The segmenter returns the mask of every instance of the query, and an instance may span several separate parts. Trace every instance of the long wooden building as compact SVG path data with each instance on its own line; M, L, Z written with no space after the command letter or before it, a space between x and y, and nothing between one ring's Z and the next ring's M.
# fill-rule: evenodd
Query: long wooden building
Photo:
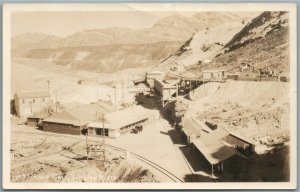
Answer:
M86 125L90 122L99 118L100 118L105 111L100 107L96 104L82 104L78 106L73 108L69 108L65 110L55 114L43 120L43 131L50 132L69 134L78 135L82 134L85 130Z
M116 138L123 134L130 132L131 130L137 126L145 126L156 118L158 118L158 114L154 111L147 109L146 109L141 106L137 105L138 106L129 107L125 109L118 111L106 114L103 119L100 118L94 121L90 122L87 126L89 134L90 135L103 135L109 137Z
M224 128L215 126L208 126L209 123L201 121L195 118L191 117L185 117L183 121L183 125L182 134L186 140L188 144L192 146L195 153L199 158L212 173L226 171L245 170L245 161L247 158L239 151L253 151L254 146L250 140L232 132Z

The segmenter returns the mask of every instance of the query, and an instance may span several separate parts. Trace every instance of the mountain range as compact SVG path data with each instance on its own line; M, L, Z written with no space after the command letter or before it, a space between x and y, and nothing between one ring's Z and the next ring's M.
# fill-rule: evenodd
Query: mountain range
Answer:
M63 38L47 34L39 34L31 33L25 34L12 38L12 57L22 57L34 59L45 59L53 61L56 64L64 65L75 69L77 68L89 70L96 70L102 72L110 72L131 67L136 67L156 64L161 62L177 51L191 36L196 37L199 31L211 31L218 26L220 30L224 25L233 23L243 25L253 18L258 13L249 13L207 12L201 12L189 17L187 17L177 14L162 18L149 28L139 29L134 29L113 27L102 29L90 29L79 31Z

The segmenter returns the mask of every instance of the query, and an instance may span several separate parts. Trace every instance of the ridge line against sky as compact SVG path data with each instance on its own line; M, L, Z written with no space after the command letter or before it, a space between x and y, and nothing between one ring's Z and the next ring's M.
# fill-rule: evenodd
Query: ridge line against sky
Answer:
M21 35L25 33L43 33L53 35L60 37L65 37L72 34L82 30L93 29L103 29L105 28L116 27L134 29L139 29L148 28L155 24L161 18L176 14L179 14L175 12L157 12L133 11L129 12L115 11L110 12L70 11L66 12L58 11L34 11L36 12L30 11L32 12L18 12L12 13L12 37L16 36ZM188 12L181 15L190 16L197 12Z
M26 33L40 33L57 36L63 38L67 36L83 30L94 29L103 29L112 27L116 27L132 29L142 29L149 28L161 19L173 15L179 15L185 17L191 17L195 14L201 12L191 11L180 12L172 11L159 11L155 12L151 11L130 11L126 12L122 11L98 12L94 11L66 11L68 12L60 11L20 11L12 13L11 22L12 20L11 31L12 38Z

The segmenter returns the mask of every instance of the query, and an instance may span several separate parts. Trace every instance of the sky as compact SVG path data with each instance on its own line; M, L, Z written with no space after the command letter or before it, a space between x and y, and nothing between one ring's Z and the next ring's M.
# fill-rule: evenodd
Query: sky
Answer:
M55 11L19 11L17 12L12 12L11 19L11 28L12 36L17 36L26 33L44 33L58 36L63 37L70 35L81 30L88 29L103 28L114 27L139 28L145 28L150 27L161 18L174 14L176 12L156 12L138 11L120 12L122 11L115 12L111 12L104 11L100 12L90 11ZM180 14L184 16L191 16L196 12L181 12Z

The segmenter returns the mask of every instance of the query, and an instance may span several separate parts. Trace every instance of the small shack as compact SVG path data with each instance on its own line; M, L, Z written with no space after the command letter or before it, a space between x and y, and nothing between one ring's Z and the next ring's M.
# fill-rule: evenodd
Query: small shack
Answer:
M51 115L46 111L40 111L42 112L35 113L32 115L28 117L27 118L26 124L29 126L34 127L42 127L42 121L49 116Z
M163 78L165 75L165 73L161 71L150 71L152 72L147 72L146 75L146 81L149 85L152 89L154 86L154 79Z
M204 69L202 72L203 80L206 81L215 81L219 82L221 81L225 81L226 78L225 73L226 70L221 68L212 68L210 69Z
M170 70L178 72L181 72L185 70L185 67L181 65L180 65L176 64L178 65L173 65L170 69Z
M132 80L134 84L135 85L145 82L146 78L145 74L143 75L134 75Z

